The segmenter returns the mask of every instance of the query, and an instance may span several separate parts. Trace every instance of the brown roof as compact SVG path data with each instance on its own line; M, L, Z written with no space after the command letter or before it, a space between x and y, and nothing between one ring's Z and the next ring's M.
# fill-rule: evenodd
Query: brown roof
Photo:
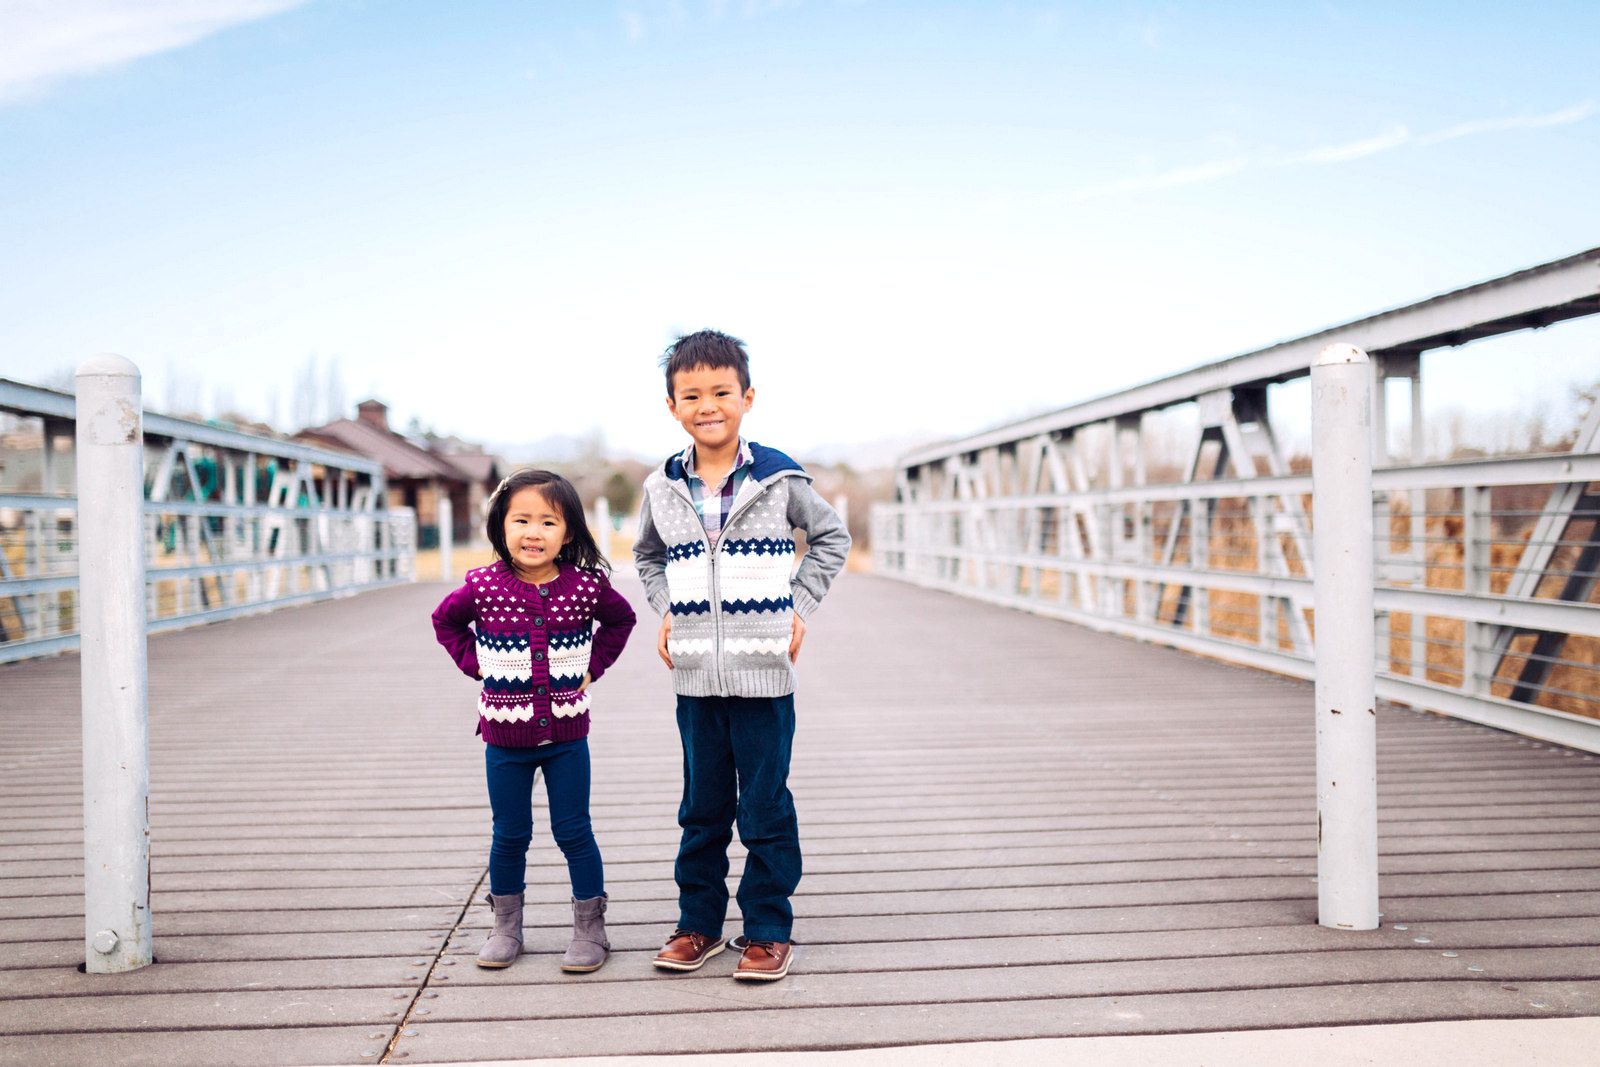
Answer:
M456 482L469 482L479 480L444 457L435 455L410 443L402 436L363 421L340 419L322 426L309 428L295 435L297 439L309 439L351 451L382 463L387 479L437 479Z
M500 457L486 453L477 452L473 453L449 453L441 457L475 481L487 486L498 482L507 472L507 465Z

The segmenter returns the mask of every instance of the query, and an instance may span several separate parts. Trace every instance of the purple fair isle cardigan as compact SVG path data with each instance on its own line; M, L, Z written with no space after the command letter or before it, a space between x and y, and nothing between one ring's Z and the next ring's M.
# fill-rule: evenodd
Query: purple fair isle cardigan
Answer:
M632 609L599 572L563 565L557 577L541 586L520 579L503 560L468 572L465 584L447 596L432 615L436 637L467 676L482 679L478 731L486 742L499 746L525 748L586 737L589 731L589 693L579 690L586 672L595 682L620 654L637 619Z

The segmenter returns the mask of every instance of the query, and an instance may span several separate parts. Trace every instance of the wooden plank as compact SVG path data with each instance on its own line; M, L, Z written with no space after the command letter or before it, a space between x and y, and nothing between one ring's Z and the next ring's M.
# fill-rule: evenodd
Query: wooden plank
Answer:
M1188 958L1184 967L1175 970L1170 959L1096 961L1067 964L1015 963L991 958L982 965L950 966L928 950L919 955L936 969L916 969L916 953L896 970L897 982L882 981L882 957L859 970L833 968L824 960L811 961L811 948L803 946L795 967L806 966L783 991L784 1010L853 1006L940 1004L977 1001L1042 1000L1254 989L1267 990L1389 981L1530 982L1565 979L1591 964L1587 948L1479 951L1472 955L1473 964L1432 951L1354 950ZM693 976L538 983L533 989L509 973L503 981L440 989L430 1024L470 1020L515 1020L527 1017L530 1002L537 1003L540 1020L648 1015L708 1014L767 1007L773 1000L771 989L728 981L736 960L716 958ZM558 973L554 959L545 961L536 978ZM1467 972L1468 965L1483 965L1483 972ZM720 987L708 996L707 983Z
M156 968L145 970L154 975L168 963L194 963L409 956L436 952L446 936L440 931L363 930L350 932L294 932L294 937L285 937L283 933L243 934L216 933L190 937L157 935L155 942ZM38 939L7 946L0 970L57 967L73 969L83 962L84 948L81 929L75 939Z
M123 1034L145 1030L257 1028L263 1030L386 1023L385 1012L394 1011L397 999L409 1002L420 982L420 976L412 983L398 980L383 988L342 988L149 993L144 990L131 994L99 992L82 996L63 995L51 999L48 1012L40 1012L35 1000L0 1000L0 1034L15 1035L98 1032Z
M395 1025L390 1021L380 1025L228 1030L94 1033L59 1033L13 1036L0 1033L0 1064L21 1067L81 1067L85 1064L113 1062L124 1067L173 1067L177 1065L250 1064L271 1067L341 1063L376 1063L394 1034Z
M1025 937L979 937L950 940L897 942L892 952L897 968L909 974L926 970L1008 970L990 979L1007 983L1010 969L1032 965L1061 964L1100 965L1134 960L1171 965L1180 960L1185 973L1213 975L1209 962L1225 957L1262 957L1269 954L1294 957L1309 968L1326 956L1335 968L1355 966L1396 978L1434 965L1425 960L1441 961L1427 975L1456 974L1468 966L1485 966L1485 975L1507 979L1530 967L1543 973L1563 976L1586 971L1593 930L1582 929L1582 920L1551 920L1567 926L1527 932L1545 942L1512 949L1497 948L1490 924L1432 924L1432 947L1417 946L1409 937L1389 930L1346 932L1306 925ZM500 987L567 983L573 980L558 971L559 950L541 945L507 973L470 967L451 973L455 986L490 985ZM884 945L873 941L804 944L806 974L881 973L885 956ZM620 970L610 965L598 980L631 983L656 947L653 942L643 946L618 946ZM1270 966L1241 980L1247 985L1288 985ZM711 975L730 971L733 962L708 964ZM1352 965L1345 956L1366 953ZM1443 951L1458 952L1457 957L1443 957Z
M1546 746L1386 707L1379 712L1383 929L1333 933L1315 925L1314 805L1308 686L904 586L851 576L840 583L808 637L793 776L808 870L796 897L797 970L781 983L752 989L730 982L731 952L694 976L665 977L648 963L678 916L671 877L681 765L667 678L645 644L632 648L595 688L593 819L607 864L613 958L594 976L562 976L557 963L571 927L565 870L537 797L526 912L529 951L505 972L472 966L491 917L480 903L489 828L470 682L452 673L424 623L442 587L408 586L151 640L152 857L156 966L127 976L80 976L82 865L74 660L9 666L0 695L0 1062L198 1062L354 1062L408 1015L407 1060L728 1049L850 1047L946 1040L1596 1012L1600 959L1600 764ZM1004 686L975 696L968 663L977 654ZM958 607L974 624L957 632L943 622ZM191 663L219 665L197 686Z
M303 958L193 963L164 960L146 973L115 975L86 975L73 968L0 969L0 997L22 1001L26 999L96 996L121 992L164 993L200 993L222 991L382 988L406 984L403 976L431 965L432 956L405 955L363 958Z
M918 1045L961 1041L1118 1034L1191 1032L1196 1029L1226 1030L1418 1021L1439 1018L1520 1018L1539 1011L1543 1015L1586 1015L1600 1010L1600 985L1594 982L1524 983L1513 992L1489 982L1404 982L1288 988L1265 997L1255 989L1200 993L891 1005L873 1007L790 1008L780 1003L735 1014L736 1025L716 1025L706 1012L609 1018L602 1028L589 1019L499 1021L491 1026L478 1022L426 1023L396 1045L413 1063L513 1058L535 1048L541 1056L628 1055L666 1048L706 1053L746 1051L752 1044L751 1033L761 1034L760 1044L810 1048ZM781 986L768 990L769 1003L782 999ZM1552 1008L1530 1009L1532 1003L1551 1004ZM1443 1000L1451 1004L1450 1012L1439 1011Z
M153 935L158 942L169 938L258 933L278 935L365 930L405 931L412 930L435 930L454 922L460 911L459 905L446 908L401 909L337 909L158 912ZM81 917L69 914L42 918L0 920L0 943L32 940L37 937L67 938L82 933Z

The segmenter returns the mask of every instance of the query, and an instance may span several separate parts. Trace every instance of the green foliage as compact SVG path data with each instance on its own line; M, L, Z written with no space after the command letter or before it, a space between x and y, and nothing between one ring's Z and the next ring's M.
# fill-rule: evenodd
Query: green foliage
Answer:
M613 515L619 516L631 513L633 506L638 494L638 488L630 478L621 470L612 472L605 484L603 494Z

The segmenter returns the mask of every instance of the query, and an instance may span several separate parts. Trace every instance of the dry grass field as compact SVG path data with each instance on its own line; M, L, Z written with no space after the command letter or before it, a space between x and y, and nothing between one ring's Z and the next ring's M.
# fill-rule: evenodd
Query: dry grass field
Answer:
M1496 488L1492 501L1494 517L1489 548L1489 592L1505 593L1534 528L1537 512L1544 506L1549 486ZM1534 702L1538 706L1600 719L1600 640L1579 634L1567 637ZM1429 494L1421 542L1425 547L1424 587L1442 590L1462 590L1464 570L1459 493L1440 489ZM1261 570L1256 524L1244 498L1216 500L1207 547L1207 569L1255 574ZM1419 669L1431 683L1461 687L1465 625L1460 619L1428 615L1423 624L1423 661ZM1214 590L1208 594L1209 634L1215 637L1252 646L1261 644L1261 598L1254 594ZM1570 525L1552 560L1554 575L1542 581L1537 596L1557 598L1567 572L1578 566L1579 544L1593 536L1594 519L1579 518ZM1509 698L1539 637L1525 632L1514 637L1502 662L1479 661L1495 671L1491 694ZM1403 675L1412 673L1412 618L1404 612L1388 617L1388 671ZM1380 550L1392 559L1410 555L1412 531L1408 499L1398 495L1391 502L1388 541ZM1150 537L1150 562L1158 562L1178 509L1176 504L1157 504ZM1054 572L1023 570L1018 587L1026 594L1036 583L1042 599L1058 597L1061 579ZM1193 611L1179 585L1164 586L1156 617L1172 624L1180 611ZM1278 545L1292 575L1305 576L1308 572L1291 536L1280 534ZM1194 562L1190 522L1184 520L1172 557L1176 565ZM1267 615L1276 623L1277 648L1292 648L1286 620L1280 610ZM1047 527L1043 550L1050 556L1059 551L1058 530ZM1130 583L1124 590L1123 612L1134 617L1136 593ZM1588 600L1600 603L1599 584ZM1301 503L1309 516L1310 499Z
M1389 671L1399 674L1423 673L1428 681L1454 687L1462 686L1464 623L1456 618L1425 616L1423 627L1424 663L1412 665L1412 617L1406 613L1393 613L1388 620ZM1600 640L1582 635L1568 635L1535 700L1537 706L1600 719ZM1549 487L1531 486L1496 490L1493 502L1496 514L1488 547L1489 593L1505 593L1534 528L1535 519L1528 514L1542 508ZM1462 590L1464 567L1459 494L1440 489L1429 493L1422 540L1425 550L1424 586L1431 589ZM1217 570L1257 571L1257 532L1242 499L1219 501L1209 546L1211 566ZM1256 595L1215 591L1210 596L1212 634L1252 644L1259 640L1260 603ZM1580 549L1575 543L1592 537L1594 519L1577 519L1570 525L1552 560L1553 575L1542 582L1536 596L1548 598L1558 597L1565 573L1577 566ZM1502 662L1482 661L1495 672L1490 691L1495 697L1510 697L1538 637L1524 632L1514 637ZM1392 558L1406 556L1412 549L1411 515L1406 498L1397 495L1391 502L1388 544L1379 548ZM1286 536L1281 540L1292 574L1307 573ZM1178 602L1175 590L1162 603L1162 618L1170 620ZM1279 647L1289 647L1286 626L1279 618ZM1188 560L1186 538L1180 538L1178 559ZM1590 603L1600 602L1599 584L1590 592Z

